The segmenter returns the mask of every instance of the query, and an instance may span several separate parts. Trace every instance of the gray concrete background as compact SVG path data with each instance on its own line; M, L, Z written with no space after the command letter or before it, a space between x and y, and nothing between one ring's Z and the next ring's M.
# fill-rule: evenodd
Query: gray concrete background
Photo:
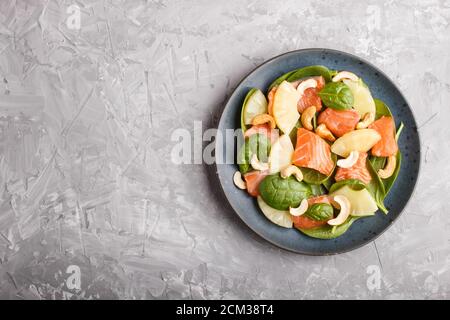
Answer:
M449 205L450 173L449 124L450 118L450 1L300 1L296 0L274 1L180 1L1 0L0 8L0 299L114 298L129 299L172 299L349 298L450 298L450 218ZM400 219L375 242L352 252L330 257L306 257L278 249L252 233L225 204L219 190L212 190L208 167L200 165L173 165L168 156L173 145L169 137L174 129L182 127L192 131L194 120L202 120L206 129L219 115L225 99L243 76L266 59L290 50L308 47L328 47L354 53L372 62L388 74L400 87L411 104L419 125L423 152L422 169L415 195ZM80 29L69 29L67 7L74 3L82 9ZM381 283L377 290L373 276L380 269Z

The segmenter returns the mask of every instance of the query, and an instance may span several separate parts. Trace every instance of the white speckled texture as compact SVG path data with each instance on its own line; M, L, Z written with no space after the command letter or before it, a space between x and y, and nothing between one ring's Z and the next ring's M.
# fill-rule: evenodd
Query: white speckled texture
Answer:
M74 1L1 0L0 10L0 299L114 298L129 299L182 299L337 298L450 298L450 215L449 211L450 169L449 157L450 115L450 1L371 1L369 5L357 0L313 1L237 1L149 1L80 0ZM168 158L171 148L170 133L179 126L193 131L193 120L202 120L207 128L218 118L225 99L241 78L264 60L290 50L308 47L328 47L354 53L372 62L388 74L399 86L411 104L418 123L422 146L422 169L415 195L400 219L374 243L349 253L330 257L307 257L284 251L274 247L251 232L230 209L215 184L208 182L213 176L206 165L173 165ZM71 30L66 25L67 7L76 3L81 7L81 30ZM66 269L70 264L81 267L81 290L68 287ZM382 275L380 289L372 290L368 284L368 266L380 266Z

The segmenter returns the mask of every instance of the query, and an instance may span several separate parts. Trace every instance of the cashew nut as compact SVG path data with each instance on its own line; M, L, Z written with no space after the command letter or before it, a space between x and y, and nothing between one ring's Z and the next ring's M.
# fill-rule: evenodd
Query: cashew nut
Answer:
M317 134L322 138L324 139L332 142L336 140L336 139L326 126L325 124L320 124L315 130L316 134Z
M353 81L358 81L359 79L360 78L353 73L348 71L342 71L338 73L332 78L333 83L334 82L338 82L344 79L349 79Z
M313 130L312 120L317 110L315 106L311 106L304 110L304 111L301 115L301 122L303 127L308 130Z
M383 179L386 179L392 176L396 167L396 156L394 155L389 157L388 156L386 167L385 165L384 169L379 169L378 172L379 177Z
M240 189L245 190L246 188L246 183L242 178L242 173L241 175L240 171L236 171L234 175L233 176L233 181L236 186Z
M301 96L303 95L305 90L311 88L316 88L317 86L317 82L316 80L311 78L301 82L297 87L297 91L300 95Z
M350 214L351 210L351 204L350 202L345 196L341 195L337 195L333 197L334 202L335 202L339 205L340 211L337 217L328 221L328 224L333 226L337 226L342 224L346 221Z
M352 151L347 158L341 159L337 161L337 166L343 168L349 168L353 166L358 160L359 156L359 152L357 151Z
M367 128L370 124L374 122L375 118L375 114L372 112L369 112L365 113L361 121L357 124L356 129L362 129Z
M276 125L274 118L268 114L259 114L252 119L252 125L259 125L267 123L269 123L271 128L273 129L277 126Z
M292 175L294 175L296 179L300 182L303 180L303 175L301 171L297 166L293 165L290 165L281 170L280 174L282 178L287 178Z
M289 209L289 213L293 216L298 216L302 215L307 211L308 207L308 203L307 199L303 199L300 204L299 207L295 208L290 207Z
M260 162L256 154L253 154L250 161L251 166L256 170L265 171L269 169L269 164L267 163Z

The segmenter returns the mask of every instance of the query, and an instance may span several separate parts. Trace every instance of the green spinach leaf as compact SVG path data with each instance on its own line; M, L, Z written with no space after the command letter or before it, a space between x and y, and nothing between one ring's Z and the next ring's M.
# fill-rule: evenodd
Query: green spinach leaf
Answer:
M279 210L287 210L291 207L298 207L303 199L306 199L312 195L311 187L306 183L297 181L293 176L291 176L285 179L281 178L279 174L266 176L260 184L259 189L262 199L270 206Z
M376 112L375 119L378 119L382 117L383 116L388 116L392 117L392 114L389 108L384 102L380 100L375 98L374 100L376 109Z
M319 221L328 220L332 218L334 214L334 212L333 208L330 204L326 203L317 203L310 206L304 214L309 218L313 220Z
M354 100L353 95L349 87L345 84L341 82L329 82L324 87L318 94L324 104L328 107L337 110L347 110L352 108Z
M314 66L310 66L294 70L284 74L276 79L276 80L272 82L268 89L269 92L273 87L277 86L285 80L289 82L293 82L303 78L315 76L323 76L326 82L331 81L331 72L327 67L319 65Z
M238 160L239 169L242 174L244 174L251 170L250 160L253 154L257 154L259 160L263 162L267 162L271 147L270 141L265 134L254 134L247 139L243 145L238 153L237 162Z
M379 171L377 170L384 168L386 164L386 157L381 157L371 156L369 160L371 162L373 169L377 172Z
M326 193L326 191L322 185L314 184L310 184L311 189L313 197L314 196L318 196L322 195Z
M328 191L329 191L334 182L334 179L331 177L330 177L327 179L323 182L322 181L322 186Z
M303 174L303 180L308 183L310 184L314 184L318 185L321 184L327 180L328 176L325 175L316 170L310 168L302 167L301 170Z
M313 65L315 66L310 66L298 69L293 72L286 80L290 82L296 81L301 79L304 78L314 76L323 76L326 82L330 82L331 80L331 73L329 69L327 67L319 65Z
M387 214L389 210L385 207L384 203L384 199L386 195L386 194L383 182L382 182L377 173L374 169L370 161L367 161L367 167L370 173L372 178L368 185L367 186L368 191L369 191L377 204L380 210Z
M278 85L285 80L296 71L294 70L292 71L291 71L282 75L272 82L268 89L268 93L273 87L279 86Z
M350 227L353 223L353 222L362 217L355 217L351 216L344 223L334 228L334 227L327 225L322 226L317 228L309 229L304 229L298 228L301 232L311 237L321 239L333 239L338 237L345 233Z
M337 190L341 188L346 185L347 185L354 190L358 191L359 190L366 188L366 186L362 181L355 179L349 179L345 180L342 180L335 183L330 187L329 192L330 193L332 193Z
M332 78L340 72L338 70L334 70L332 69L331 68L330 73L331 78Z
M402 159L402 155L400 151L400 149L397 153L396 158L396 167L392 176L387 179L384 179L383 181L385 189L385 193L387 197L387 195L391 189L399 174L401 166Z
M289 134L289 136L294 147L296 145L297 135L297 130L298 128L302 128L302 125L300 121L297 121L296 125L295 126L291 131Z

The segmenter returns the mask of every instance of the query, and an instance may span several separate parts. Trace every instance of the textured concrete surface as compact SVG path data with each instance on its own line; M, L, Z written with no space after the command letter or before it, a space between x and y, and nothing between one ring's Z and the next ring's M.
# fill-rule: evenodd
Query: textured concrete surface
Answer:
M450 173L449 150L450 120L450 1L372 1L368 4L358 0L312 1L287 0L283 1L201 1L1 0L0 10L0 299L117 298L127 299L298 298L450 298L450 218L449 206ZM175 165L167 158L174 143L170 139L171 131L181 127L193 131L194 120L202 120L205 129L218 118L225 99L243 76L262 61L286 51L308 47L328 47L354 53L371 61L387 73L401 88L411 104L419 125L423 151L422 168L416 192L403 215L392 228L371 244L350 253L329 257L305 257L275 248L254 234L238 219L225 202L206 165ZM81 10L80 29L66 23L73 13L67 8L75 3Z

